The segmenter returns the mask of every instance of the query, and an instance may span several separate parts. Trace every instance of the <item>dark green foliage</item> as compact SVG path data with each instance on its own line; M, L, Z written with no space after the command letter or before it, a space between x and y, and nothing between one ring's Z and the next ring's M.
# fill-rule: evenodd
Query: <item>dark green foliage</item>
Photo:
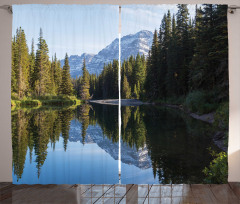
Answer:
M179 95L178 90L178 82L177 63L177 57L178 55L177 50L178 48L177 43L176 24L175 17L173 14L172 22L171 41L170 39L169 46L167 52L167 67L168 67L166 75L165 84L166 82L166 95L169 97L175 96L175 97Z
M48 94L52 94L53 90L50 88L52 88L51 75L51 64L49 60L48 52L48 46L46 42L43 38L42 28L41 30L40 28L40 35L38 41L38 48L36 54L35 68L34 75L34 82L35 94L38 96L40 96Z
M51 95L54 96L63 93L67 95L72 95L72 84L70 74L70 68L67 61L64 67L64 75L60 63L56 56L50 61L48 53L48 46L46 42L43 37L43 33L40 28L40 35L38 41L38 48L35 54L34 47L34 41L32 40L31 50L28 54L28 50L25 34L21 27L16 32L16 36L13 37L12 44L12 65L11 86L12 96L14 96L13 100L24 100L23 104L30 104L31 98L34 98L42 96L47 96ZM26 97L30 100L26 103ZM62 74L64 82L62 84Z
M132 98L142 98L145 93L144 86L146 75L146 60L145 56L140 56L139 54L135 57L131 56L126 60L124 60L121 66L121 91L122 97L127 99ZM104 66L103 70L99 76L93 75L90 76L90 92L91 96L95 99L106 98L118 98L118 61L113 59L113 62L108 64ZM73 81L76 85L75 89L77 93L79 88L81 78Z
M159 78L158 76L159 90L159 96L161 96L161 98L165 98L167 93L167 83L166 83L168 71L167 62L168 64L168 52L170 44L171 36L172 32L171 34L171 15L169 10L166 16L166 14L165 14L162 20L159 33L159 66L158 70Z
M85 58L84 60L82 70L83 74L80 85L81 89L80 87L80 98L84 100L86 100L90 99L90 95L89 91L90 87L90 77L87 69L86 68Z
M216 111L214 119L215 119L214 124L215 127L219 129L220 128L222 130L226 130L224 131L228 130L229 120L229 103L226 102L226 103L221 104Z
M203 9L197 9L196 24L197 28L195 33L196 37L196 43L195 52L192 61L190 65L190 72L189 85L191 89L215 90L218 94L215 102L220 102L228 100L228 47L227 36L228 38L227 29L227 7L220 5L204 5Z
M146 93L146 97L150 99L155 99L159 98L159 68L159 44L158 40L157 31L155 30L154 34L153 41L151 49L149 53L147 64L146 73L147 73L146 78L145 87ZM162 38L160 37L159 37L160 39ZM160 33L161 35L161 30Z
M227 7L222 5L202 5L202 7L196 7L196 17L190 20L187 5L179 4L177 15L171 15L169 11L164 15L160 26L159 31L155 30L152 45L150 50L148 56L131 56L122 62L121 67L121 93L123 98L137 98L155 101L169 101L175 99L186 97L185 105L191 110L195 112L202 113L215 110L217 104L228 101L228 60ZM91 98L97 99L104 98L118 98L118 73L119 65L117 60L103 66L103 70L100 75L89 74L85 63L85 60L83 64L83 75L75 79L70 78L68 59L66 55L64 68L61 69L59 60L55 56L50 63L48 52L48 47L41 30L38 42L38 48L35 55L34 50L34 46L32 43L31 54L28 53L24 31L20 28L17 33L12 42L12 93L15 93L20 100L30 96L58 95L63 94L70 95L74 94L78 97L87 100Z
M26 99L18 100L18 97L16 100L16 98L11 100L11 107L15 108L24 107L31 107L50 106L67 106L78 105L82 102L74 96L60 95L56 96L44 96L30 97Z
M72 89L72 85L70 73L70 68L68 59L68 55L66 54L63 68L62 72L61 89L61 94L68 95L72 95L73 90Z
M87 133L87 129L89 124L89 116L90 106L88 104L84 104L80 106L80 111L82 126L82 130L81 134L82 138L82 142L84 145L85 141L85 138Z
M170 11L163 16L162 22L158 33L155 31L153 39L153 43L148 56L147 60L145 84L145 93L144 98L156 101L166 101L170 98L186 97L185 105L192 111L200 113L206 113L216 110L218 104L228 100L228 60L227 29L227 7L220 5L204 5L199 8L196 5L196 15L194 19L189 19L188 9L186 5L182 4L178 6L178 11L176 15L176 21L174 14L171 18Z
M28 95L29 83L29 60L28 49L25 35L24 30L20 27L16 32L16 37L14 37L12 44L12 78L11 76L12 82L12 91L17 93L19 99L21 99L26 96Z
M189 111L200 114L204 114L212 112L216 110L217 106L218 105L214 103L213 98L214 96L212 92L208 92L197 90L199 91L194 91L189 93L186 98L184 105Z
M79 77L78 79L74 80L75 88L77 95L79 94L80 98L84 98L82 97L81 96L81 91L84 87L83 84L86 84L88 88L84 90L88 90L87 96L88 100L90 98L98 99L103 98L118 98L118 62L117 60L113 60L113 62L108 64L109 65L104 65L103 70L99 76L94 75L96 74L89 75L85 65L82 67L85 67L86 71L82 73L86 73L86 75L83 74L83 77ZM84 82L87 81L87 83Z
M61 68L60 60L57 60L56 53L53 62L52 60L51 66L53 78L54 79L55 91L56 94L60 94L61 92L62 76L63 72Z
M126 75L124 75L123 78L122 90L121 97L124 99L129 99L131 96L131 89L128 82Z
M155 29L151 48L147 57L138 55L136 57L132 56L122 62L121 69L121 94L123 98L137 98L156 101L183 101L182 99L186 97L185 104L192 112L205 113L216 110L217 104L228 100L228 72L227 61L228 57L227 40L227 13L226 6L216 5L203 5L201 9L196 6L196 18L190 19L187 5L180 4L176 15L171 16L170 11L164 15L158 33ZM96 99L105 98L118 98L118 61L113 59L113 62L105 65L102 72L99 76L93 75L90 76L90 93L92 97ZM74 80L74 86L75 92L80 97L80 91L82 76L78 79Z
M63 144L65 152L67 149L67 145L69 138L69 134L71 121L73 118L73 114L71 109L67 109L60 111L61 124L62 134L64 144Z
M98 86L99 88L98 83L96 75L90 75L86 67L85 58L83 62L82 69L83 75L78 77L78 79L76 76L76 79L72 79L73 86L74 90L74 93L77 97L82 99L83 100L87 100L91 99L94 94L98 94L99 92L99 90L97 92ZM91 97L90 95L91 93Z
M31 93L35 92L34 91L34 77L35 63L35 59L34 44L34 40L32 39L31 53L29 55L29 88Z

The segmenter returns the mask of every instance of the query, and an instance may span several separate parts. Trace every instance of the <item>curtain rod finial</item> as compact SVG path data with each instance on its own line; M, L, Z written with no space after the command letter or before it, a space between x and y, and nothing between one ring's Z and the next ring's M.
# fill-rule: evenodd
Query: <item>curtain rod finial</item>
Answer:
M6 10L11 14L13 14L12 7L11 5L2 5L4 6L0 6L0 9L5 9Z
M228 7L228 11L230 14L234 14L237 9L240 9L240 7L235 5L232 5Z
M12 15L13 13L12 6L9 6L8 9L8 10Z

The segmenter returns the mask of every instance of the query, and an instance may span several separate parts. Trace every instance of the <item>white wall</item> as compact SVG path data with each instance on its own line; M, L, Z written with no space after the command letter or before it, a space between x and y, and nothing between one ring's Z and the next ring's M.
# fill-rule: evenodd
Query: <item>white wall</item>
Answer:
M0 9L0 97L1 95L0 102L0 182L12 182L12 159L11 136L11 122L10 95L11 87L10 88L11 73L11 47L12 15L7 12L7 11ZM229 66L230 88L230 114L229 137L229 152L228 156L229 166L229 181L236 181L240 182L240 103L240 9L233 14L228 15L229 25ZM119 1L115 0L58 0L1 0L0 5L25 4L101 4L114 4L118 5L129 4L168 4L170 3L175 4L179 3L188 4L216 3L221 4L236 5L240 6L240 0L123 0Z
M229 14L228 17L229 25L228 23L229 41L229 81L230 91L229 89L230 97L230 110L229 131L229 139L228 156L229 170L229 174L228 181L236 181L240 182L240 9L233 14Z

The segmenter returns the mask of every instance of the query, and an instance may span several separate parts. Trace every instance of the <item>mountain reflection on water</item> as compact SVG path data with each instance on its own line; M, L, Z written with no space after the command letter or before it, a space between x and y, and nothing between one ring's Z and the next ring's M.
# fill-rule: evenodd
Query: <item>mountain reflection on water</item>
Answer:
M76 107L62 108L21 109L12 111L12 136L13 158L13 183L118 183L118 177L117 165L118 153L118 107L98 104L84 104ZM122 107L122 139L121 143L122 183L199 183L203 182L204 176L201 170L211 162L211 156L207 148L211 147L215 149L210 137L211 129L210 125L191 118L176 110L152 106L140 106L136 107Z

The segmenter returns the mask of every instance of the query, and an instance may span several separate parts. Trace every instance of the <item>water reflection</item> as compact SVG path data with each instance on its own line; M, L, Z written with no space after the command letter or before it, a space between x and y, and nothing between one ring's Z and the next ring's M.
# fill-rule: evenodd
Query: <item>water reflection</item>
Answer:
M142 106L138 107L122 107L122 142L121 149L122 175L122 183L199 183L203 182L204 176L201 170L210 163L211 158L207 149L209 147L215 148L210 139L211 127L204 123L191 118L175 110L168 109L150 106ZM41 170L44 165L46 169L50 170L48 154L58 146L58 150L63 156L67 150L71 150L74 146L68 144L80 142L83 146L78 145L77 149L78 155L82 155L88 151L84 146L94 144L94 151L102 151L103 157L108 159L103 159L105 165L109 166L114 165L118 158L118 111L116 106L84 104L78 107L47 109L43 108L39 109L23 109L12 111L12 133L13 155L13 174L16 178L15 183L27 183L26 176L23 178L24 171L29 172L36 170L37 177L47 177L46 172L41 176ZM99 166L89 153L85 158L88 162L79 168L84 171L89 168L89 164L98 171ZM107 182L114 183L118 180L118 174L116 170L116 175L111 175ZM81 160L76 157L70 157L68 163L73 165ZM87 183L106 183L103 177L101 181L101 174L97 179ZM86 179L94 176L91 172L87 172ZM83 183L88 181L79 179L73 183ZM62 163L62 157L56 157L57 162ZM74 173L70 172L73 176L77 177ZM111 155L109 158L105 155ZM60 172L65 170L59 169ZM69 181L64 180L65 183Z

